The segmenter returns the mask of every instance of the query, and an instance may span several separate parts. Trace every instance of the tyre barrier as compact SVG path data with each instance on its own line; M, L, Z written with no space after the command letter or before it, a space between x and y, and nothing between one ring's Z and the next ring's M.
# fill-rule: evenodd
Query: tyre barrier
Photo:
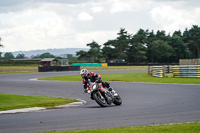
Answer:
M172 69L174 78L175 77L181 77L196 78L200 78L200 65L181 65L179 66L173 66Z

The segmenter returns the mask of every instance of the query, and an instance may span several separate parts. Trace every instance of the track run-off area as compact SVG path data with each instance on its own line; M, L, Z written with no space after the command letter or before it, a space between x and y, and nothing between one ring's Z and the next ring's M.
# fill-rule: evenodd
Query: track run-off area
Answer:
M67 130L78 130L82 129L105 128L116 127L133 126L146 125L191 122L200 121L200 85L170 84L123 82L111 81L111 86L119 93L122 98L123 102L121 106L117 106L113 105L105 108L100 107L96 102L91 100L89 95L83 93L82 81L47 81L29 80L31 79L35 79L43 77L78 75L78 71L68 72L48 72L40 73L18 74L10 74L0 75L0 93L25 95L36 96L46 96L79 99L86 101L85 105L60 109L47 110L38 112L21 113L13 114L4 114L0 115L0 133L31 132L50 131L54 130L58 131ZM141 72L145 71L131 70L129 71L94 71L99 74L108 73L120 73Z

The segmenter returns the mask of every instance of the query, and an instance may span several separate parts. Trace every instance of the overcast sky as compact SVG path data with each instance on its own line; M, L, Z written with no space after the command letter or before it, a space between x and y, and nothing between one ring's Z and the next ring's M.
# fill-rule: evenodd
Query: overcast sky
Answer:
M157 31L158 30L165 30L167 34L172 33L176 30L184 31L186 28L190 28L194 25L200 25L200 0L2 0L0 3L0 36L4 47L0 49L1 52L9 52L25 50L47 49L52 48L86 48L86 44L95 41L101 45L107 41L116 38L120 28L125 28L129 33L134 34L140 29Z

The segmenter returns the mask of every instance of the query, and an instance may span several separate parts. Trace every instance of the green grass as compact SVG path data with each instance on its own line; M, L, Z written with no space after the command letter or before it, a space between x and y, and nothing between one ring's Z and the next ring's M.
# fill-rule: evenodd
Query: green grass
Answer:
M196 122L194 123L185 123L169 125L158 125L146 126L128 127L110 128L106 129L102 129L84 130L66 131L62 131L58 132L54 131L48 132L42 132L45 133L200 133L200 122Z
M76 99L71 99L67 98L65 99L61 98L57 98L41 96L26 96L20 95L4 94L0 94L0 111L10 110L15 109L25 108L34 107L40 107L51 108L58 105L61 105L77 101Z
M140 72L136 73L119 73L105 74L101 74L101 76L103 81L119 81L136 82L142 82L159 83L169 83L186 84L200 84L200 79L198 78L175 78L168 76L170 77L163 78L153 77L149 75L145 72ZM68 81L80 81L82 80L80 75L75 75L71 76L63 76L53 77L41 78L38 80L51 80Z

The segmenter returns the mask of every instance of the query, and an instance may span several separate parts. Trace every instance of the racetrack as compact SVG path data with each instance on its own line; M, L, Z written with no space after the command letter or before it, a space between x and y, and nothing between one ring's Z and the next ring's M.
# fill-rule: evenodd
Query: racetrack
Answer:
M167 84L142 83L120 82L110 82L113 87L115 88L122 98L123 102L121 106L113 106L105 108L100 107L93 101L89 97L89 95L83 93L82 83L79 81L42 81L28 80L42 77L72 75L76 75L80 72L50 72L46 73L18 74L0 75L0 93L40 96L67 97L85 100L88 104L77 107L53 110L47 111L27 113L0 115L0 133L28 132L32 132L56 130L56 131L65 130L91 129L94 128L103 128L127 126L132 126L158 124L173 123L187 122L200 121L200 85L189 85ZM97 73L132 72L138 72L140 71L101 71Z

